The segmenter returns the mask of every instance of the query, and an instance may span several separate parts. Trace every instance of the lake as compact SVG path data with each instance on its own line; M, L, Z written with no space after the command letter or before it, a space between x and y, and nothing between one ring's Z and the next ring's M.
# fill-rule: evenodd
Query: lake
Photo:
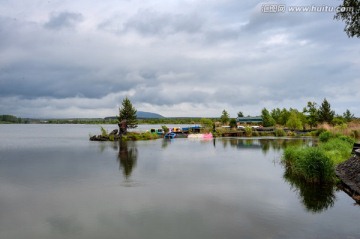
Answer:
M348 195L331 187L314 187L301 184L287 175L280 161L283 148L293 144L311 144L313 139L237 138L220 138L208 141L185 139L142 141L124 143L110 142L92 142L88 140L90 134L100 134L100 125L0 125L0 239L11 239L110 239L114 238L135 239L155 239L284 238L350 238L360 238L360 209ZM110 129L116 126L105 126Z

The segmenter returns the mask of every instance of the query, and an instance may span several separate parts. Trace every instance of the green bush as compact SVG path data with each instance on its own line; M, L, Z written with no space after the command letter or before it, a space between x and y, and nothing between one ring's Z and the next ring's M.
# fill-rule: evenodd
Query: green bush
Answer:
M315 131L314 132L314 136L318 136L322 133L328 131L326 129L322 128L319 129Z
M286 136L286 132L281 128L277 129L279 128L275 129L275 134L277 137L281 137Z
M293 131L288 131L287 134L287 136L297 136L297 134Z
M322 132L319 136L320 143L321 142L326 142L330 139L335 137L336 136L332 133L328 131L326 131Z
M107 137L108 135L108 134L107 130L102 127L101 128L101 134L103 137Z
M339 139L348 143L351 145L353 145L355 143L355 139L352 138L348 136L342 135L341 135L337 137L339 138Z
M252 128L247 126L246 128L245 126L245 134L247 137L251 137L252 136L252 132L253 132Z

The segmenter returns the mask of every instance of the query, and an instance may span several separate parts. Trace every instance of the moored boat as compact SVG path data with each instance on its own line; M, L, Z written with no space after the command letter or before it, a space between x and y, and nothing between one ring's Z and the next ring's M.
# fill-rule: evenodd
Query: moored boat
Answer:
M173 139L177 136L176 133L172 132L168 132L170 133L166 133L164 137L164 138L169 139Z
M197 139L212 139L213 137L212 133L207 133L203 134L190 134L189 133L188 138Z

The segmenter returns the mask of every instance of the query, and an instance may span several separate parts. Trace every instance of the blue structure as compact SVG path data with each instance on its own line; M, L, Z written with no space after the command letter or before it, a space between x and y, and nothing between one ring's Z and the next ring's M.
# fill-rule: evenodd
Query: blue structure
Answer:
M236 120L237 123L242 123L242 124L246 123L250 123L261 124L263 123L263 120L261 116L257 116L253 117L237 117Z
M172 132L168 132L170 133L165 134L164 138L169 139L174 139L176 137L176 133Z
M183 132L186 133L192 132L195 133L200 133L201 127L202 126L196 125L195 126L185 127L182 128Z

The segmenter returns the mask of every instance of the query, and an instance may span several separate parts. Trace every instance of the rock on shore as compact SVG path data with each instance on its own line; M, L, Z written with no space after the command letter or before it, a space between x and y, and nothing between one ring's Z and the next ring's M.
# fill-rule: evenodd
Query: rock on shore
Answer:
M346 161L342 163L337 166L335 171L337 176L341 179L343 185L342 189L348 194L355 200L359 203L360 201L360 158L359 153L360 155L360 150L357 150L356 154Z

